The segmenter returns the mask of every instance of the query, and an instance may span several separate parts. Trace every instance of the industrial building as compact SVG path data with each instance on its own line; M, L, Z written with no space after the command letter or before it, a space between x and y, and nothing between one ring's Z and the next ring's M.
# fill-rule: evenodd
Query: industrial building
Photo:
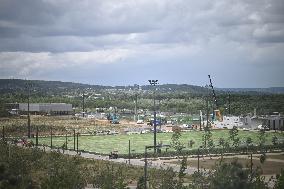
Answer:
M52 115L69 115L73 114L73 111L72 104L60 103L30 103L29 106L29 110L31 114ZM10 113L15 114L26 114L28 111L28 103L15 103L11 104L7 104L7 108Z
M268 116L264 119L263 124L263 125L268 126L269 129L274 130L279 130L283 131L284 129L284 117L283 117L279 115L270 115L272 116Z

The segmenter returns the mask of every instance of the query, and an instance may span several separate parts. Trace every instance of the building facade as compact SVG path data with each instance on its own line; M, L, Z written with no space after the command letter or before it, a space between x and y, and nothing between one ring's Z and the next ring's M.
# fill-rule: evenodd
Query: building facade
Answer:
M284 117L278 116L270 116L266 117L263 121L263 125L268 126L270 130L279 130L283 131L284 129Z
M29 106L29 110L31 114L41 114L60 115L72 115L73 113L73 111L72 104L58 103L30 103ZM14 107L13 108L12 110L16 110L19 114L26 114L28 111L28 103L15 103L13 104L9 104L10 107Z

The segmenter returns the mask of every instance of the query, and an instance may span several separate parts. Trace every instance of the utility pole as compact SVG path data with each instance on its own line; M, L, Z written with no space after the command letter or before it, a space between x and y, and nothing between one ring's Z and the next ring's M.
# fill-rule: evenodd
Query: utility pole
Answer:
M144 188L147 189L147 146L145 146L145 155L144 153L145 157L144 162L145 160L144 169Z
M252 154L251 152L250 159L250 163L251 161L250 166L250 172L252 175L253 163L252 158Z
M74 144L74 152L76 149L76 139L75 136L76 138L75 130L74 128L73 132Z
M38 124L36 127L36 147L38 147Z
M148 80L150 84L150 85L154 86L154 96L153 94L154 104L154 152L155 154L157 150L156 147L156 136L157 130L156 126L157 128L156 121L156 109L155 96L155 92L156 88L155 87L158 83L158 80Z
M28 118L28 138L31 138L31 127L30 112L30 83L27 84L28 92L28 116L27 114Z
M206 115L207 113L206 118L206 128L210 127L209 126L208 121L209 123L209 100L207 96L206 105L206 111L207 111Z
M83 113L83 117L85 117L85 95L83 90L83 97L82 95L83 98L82 103Z
M52 126L51 128L51 150L53 147L53 142L52 139L53 141L52 137L53 133L52 130Z
M78 149L79 143L79 133L77 133L77 153L78 155L79 147Z
M199 160L200 158L199 153L200 155L200 149L198 147L198 172L200 171L199 167L200 167L199 161L200 162Z
M130 140L129 140L128 153L129 163L130 165L130 151L131 147L130 144Z
M134 121L137 121L138 120L137 115L137 100L138 96L139 95L135 94L135 110L134 108L135 117Z
M228 106L229 110L229 115L231 115L231 97L230 92L228 97L229 99L229 108Z
M67 134L66 132L65 139L65 148L67 151L68 147L68 141Z

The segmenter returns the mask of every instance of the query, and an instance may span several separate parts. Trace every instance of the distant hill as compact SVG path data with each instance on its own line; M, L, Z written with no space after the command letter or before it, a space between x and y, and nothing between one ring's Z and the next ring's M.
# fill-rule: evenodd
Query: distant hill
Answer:
M218 88L217 90L228 92L239 93L262 93L279 94L284 94L284 87L271 87L269 88Z
M33 80L11 79L0 79L0 94L6 93L10 93L22 91L27 91L28 86L31 86L30 89L35 92L48 95L56 95L67 94L77 92L81 92L88 89L95 90L105 90L109 89L116 90L114 89L130 91L131 90L137 90L139 86L139 88L143 90L153 90L153 86L149 85L137 86L139 85L129 86L117 86L113 87L111 86L93 85L77 83L69 82L53 81ZM185 84L164 84L155 86L160 92L167 93L174 93L174 92L198 94L204 94L208 93L208 89L204 87L197 86ZM284 94L284 87L273 87L269 88L219 88L215 90L219 93L222 93L226 92L237 93L256 94L261 93L280 94ZM211 89L209 89L209 90L211 94Z
M139 88L143 90L153 90L153 86L149 85L140 86L136 85L132 86L117 86L113 87L111 86L93 85L77 83L69 82L54 81L32 80L10 79L0 79L0 93L14 92L27 90L28 86L31 86L31 90L36 91L40 93L52 94L54 95L62 93L67 93L71 91L80 91L84 89L102 90L111 89L116 90L114 89L125 90L137 90L139 86ZM198 94L207 92L207 89L203 87L184 84L179 85L177 84L165 84L156 86L160 92L164 92L168 93L180 91L178 92L188 92Z
M0 93L5 93L9 92L12 93L18 91L26 91L28 90L28 86L30 86L30 89L39 93L52 94L54 95L64 93L68 93L69 91L73 91L85 89L90 88L103 89L108 88L107 86L93 85L69 82L53 81L33 80L10 79L0 79Z

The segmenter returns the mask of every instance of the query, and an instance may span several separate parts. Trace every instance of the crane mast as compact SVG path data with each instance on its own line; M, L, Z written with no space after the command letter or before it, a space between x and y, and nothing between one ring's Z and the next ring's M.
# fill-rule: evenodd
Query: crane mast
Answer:
M219 108L216 95L212 82L210 75L208 75L210 83L210 86L212 90L214 105L215 103L215 108L213 108L214 112L213 113L213 120L214 120L216 116L218 120L221 121L222 121L222 118Z
M210 83L210 85L208 86L210 86L212 90L213 98L216 108L218 109L218 107L216 95L212 82L210 75L208 75Z

